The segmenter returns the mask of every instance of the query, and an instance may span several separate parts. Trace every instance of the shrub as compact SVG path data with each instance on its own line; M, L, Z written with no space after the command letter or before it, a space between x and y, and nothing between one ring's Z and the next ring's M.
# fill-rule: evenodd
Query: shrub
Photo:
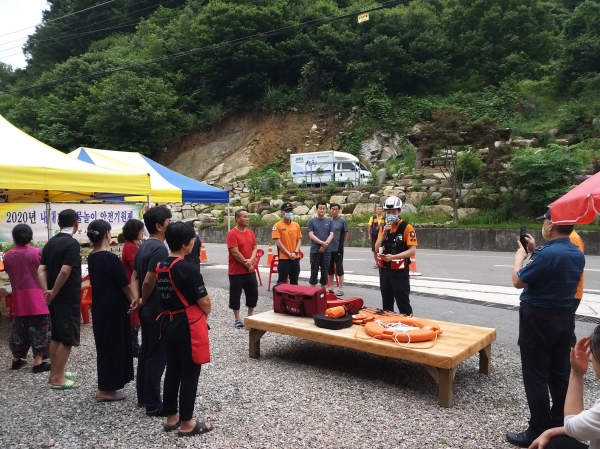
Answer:
M459 155L457 159L456 170L456 175L457 179L466 181L470 181L476 179L483 165L482 157L477 153L472 152L468 151L470 152L465 152Z
M567 192L569 187L575 183L575 176L583 169L582 165L569 150L557 145L550 145L545 149L526 149L514 156L510 170L518 175L513 182L515 188L528 190L527 204L538 213L544 212L551 203Z

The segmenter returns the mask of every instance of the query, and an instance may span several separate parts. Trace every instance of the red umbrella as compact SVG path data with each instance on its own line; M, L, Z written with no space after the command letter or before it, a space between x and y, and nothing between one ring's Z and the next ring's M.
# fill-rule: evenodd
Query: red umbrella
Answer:
M577 186L557 200L550 204L550 210L553 223L564 225L587 224L593 221L596 214L600 214L600 171Z

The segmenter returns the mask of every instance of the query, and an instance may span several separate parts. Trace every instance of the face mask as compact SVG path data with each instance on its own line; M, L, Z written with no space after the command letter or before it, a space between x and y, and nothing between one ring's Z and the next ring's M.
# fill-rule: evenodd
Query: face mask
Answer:
M397 221L399 217L396 215L388 215L390 214L386 215L386 219L388 223L392 224L396 222Z
M284 217L289 220L292 220L293 217L293 213L292 212L288 212L284 214Z

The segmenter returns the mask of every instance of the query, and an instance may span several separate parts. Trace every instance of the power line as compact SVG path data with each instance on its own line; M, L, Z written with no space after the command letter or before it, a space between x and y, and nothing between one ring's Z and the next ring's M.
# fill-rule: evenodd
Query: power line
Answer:
M73 35L68 34L81 29L88 28L105 22L109 22L119 17L124 16L148 9L157 7L164 4L174 1L175 0L166 0L154 5L132 11L130 11L120 14L115 15L109 19L107 19L97 22L69 30L59 34L58 36L42 39L35 41L36 43L41 42L58 39L71 36ZM0 45L5 45L9 43L20 41L30 36L25 37L2 43ZM22 45L18 45L20 46L11 47L0 51L0 52L22 47ZM136 4L142 3L147 0L142 0L129 6L130 7ZM128 8L121 8L114 11L124 10ZM72 23L75 24L81 22L86 19ZM99 15L104 15L110 11L105 12Z
M54 22L60 20L64 18L78 14L82 12L90 10L116 1L117 0L109 0L101 4L86 8L82 10L67 14L63 16L53 19L46 21L46 23ZM0 36L1 37L17 33L18 32L33 28L34 28L38 25L34 25L29 27L28 27L15 31L1 35Z
M388 0L375 7L364 9L326 18L313 20L296 25L289 26L266 32L252 35L219 43L149 60L143 62L120 67L111 70L92 72L85 74L62 78L46 82L19 88L8 91L0 92L0 95L9 94L48 86L65 82L78 80L97 76L108 75L119 72L162 62L195 54L219 50L227 47L240 45L255 40L263 38L268 38L321 25L365 13L389 8L409 3L413 0Z

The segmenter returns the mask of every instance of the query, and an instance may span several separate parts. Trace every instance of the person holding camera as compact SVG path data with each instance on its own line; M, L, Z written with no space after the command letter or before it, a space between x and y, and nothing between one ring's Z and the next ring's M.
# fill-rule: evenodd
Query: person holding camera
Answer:
M417 242L416 233L412 225L400 218L402 202L397 196L388 197L383 205L386 215L386 224L380 230L374 248L379 253L378 260L379 265L380 287L383 305L383 310L394 312L394 300L395 300L400 313L407 315L413 314L409 298L410 290L410 276L409 272L410 258L416 254Z
M542 235L547 243L536 248L535 240L529 233L524 236L527 250L520 244L514 258L512 280L515 287L523 290L520 296L518 345L520 350L523 381L530 413L529 426L524 432L507 432L506 438L509 443L521 447L527 447L546 430L563 424L563 411L569 381L571 344L574 331L573 299L585 265L584 254L568 240L574 226L554 224L549 211L538 219L543 220ZM527 261L527 253L533 254Z

